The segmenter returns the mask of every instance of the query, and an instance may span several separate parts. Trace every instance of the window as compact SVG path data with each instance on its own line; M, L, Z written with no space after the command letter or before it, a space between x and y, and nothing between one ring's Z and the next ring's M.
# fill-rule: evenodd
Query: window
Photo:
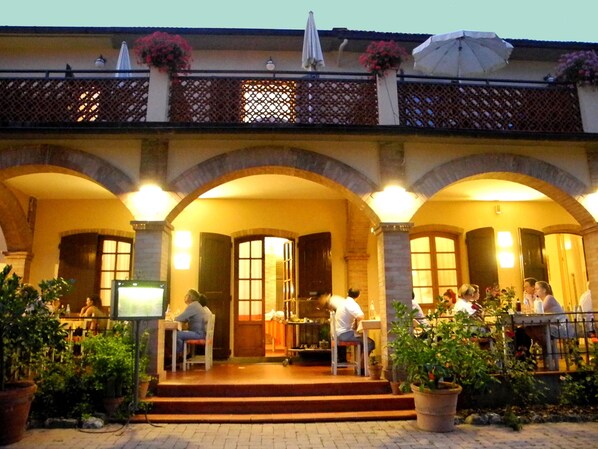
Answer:
M249 80L242 84L242 94L243 104L242 119L244 123L293 123L295 120L294 106L293 104L295 96L295 83L291 81L263 80Z
M100 296L102 299L102 304L110 304L111 286L112 280L124 280L129 279L131 268L131 259L132 243L131 239L120 239L116 237L100 237L98 256L101 262L99 275L100 279Z
M444 233L430 233L425 235L419 234L411 236L410 244L411 252L413 289L417 300L420 304L432 305L437 297L441 295L449 288L456 292L460 283L461 275L459 263L458 236Z
M263 248L263 239L243 242L239 244L238 269L238 317L239 321L263 321L263 304L264 282L263 265L264 261Z

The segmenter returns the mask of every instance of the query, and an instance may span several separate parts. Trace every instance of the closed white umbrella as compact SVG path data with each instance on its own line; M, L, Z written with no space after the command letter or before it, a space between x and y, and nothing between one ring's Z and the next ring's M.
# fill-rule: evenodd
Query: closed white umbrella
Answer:
M302 58L302 67L307 70L312 71L318 70L317 68L325 66L324 59L316 26L312 10L311 12L310 10L304 36Z
M440 34L432 36L412 51L415 69L431 75L443 75L456 77L485 74L499 69L507 65L513 46L492 32L465 31L461 30L455 32Z
M116 65L116 69L123 72L116 72L114 76L117 77L130 77L133 75L127 71L131 70L131 65L127 43L124 40L121 45L121 46Z

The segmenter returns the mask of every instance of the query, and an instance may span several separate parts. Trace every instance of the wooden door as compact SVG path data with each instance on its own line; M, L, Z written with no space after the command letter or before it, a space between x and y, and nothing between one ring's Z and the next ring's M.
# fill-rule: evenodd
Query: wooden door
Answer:
M331 250L331 234L328 232L299 236L297 252L298 276L298 296L304 298L308 298L315 295L319 291L325 291L332 292L332 273Z
M520 228L521 250L522 256L523 278L532 277L538 280L543 280L548 282L548 274L545 256L545 238L542 232L532 229Z
M86 297L99 292L97 257L99 237L97 233L82 233L62 237L59 249L60 253L59 258L58 276L68 280L74 281L71 293L62 297L61 304L65 306L69 305L72 313L78 313L85 304Z
M483 297L485 289L493 286L498 283L498 272L495 245L494 230L490 227L472 230L466 233L466 243L468 255L469 275L470 283L477 284L480 288L481 296Z
M230 340L230 310L231 296L230 289L231 281L230 277L231 269L231 240L229 236L211 233L200 233L199 290L207 296L209 309L216 315L214 337L213 358L221 360L227 359L231 355Z
M234 355L240 357L265 357L265 322L264 318L265 272L265 258L264 249L265 238L253 236L235 241L235 332Z

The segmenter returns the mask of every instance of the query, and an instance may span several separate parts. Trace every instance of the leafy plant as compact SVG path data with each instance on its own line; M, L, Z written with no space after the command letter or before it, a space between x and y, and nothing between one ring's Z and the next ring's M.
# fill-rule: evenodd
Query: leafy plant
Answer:
M360 55L359 62L365 67L367 71L375 75L384 76L385 72L391 69L397 69L403 61L407 59L408 55L407 51L394 41L372 41L369 45L364 53Z
M564 54L559 58L556 73L557 80L565 82L593 85L598 85L598 53L592 49L587 51L577 51Z
M163 32L155 32L149 35L139 38L135 43L134 51L137 57L137 62L158 68L161 71L173 74L190 68L192 49L188 42L179 35L173 35Z
M49 356L60 357L61 353L67 349L66 332L48 307L51 302L67 293L72 286L69 282L60 278L40 282L39 291L31 285L23 282L21 277L11 272L13 266L7 265L0 273L0 390L7 390L9 382L33 376L48 362Z
M576 372L561 376L561 386L560 403L566 405L584 405L595 404L598 400L598 345L594 344L590 351L590 360L589 364L585 364L581 358Z
M490 352L480 348L477 335L480 331L480 323L464 313L458 313L451 317L443 316L447 312L442 301L436 310L430 312L426 315L427 325L424 332L416 336L413 332L413 323L416 311L397 301L393 303L396 313L396 318L391 325L391 341L389 345L391 349L391 357L394 365L403 367L406 371L406 382L418 384L421 389L438 389L443 381L453 382L476 391L481 391L497 380L491 375L493 362Z

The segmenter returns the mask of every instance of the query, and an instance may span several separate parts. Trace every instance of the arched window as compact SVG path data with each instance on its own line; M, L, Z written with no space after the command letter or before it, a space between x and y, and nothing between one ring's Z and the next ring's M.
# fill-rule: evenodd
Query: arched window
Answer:
M461 275L458 239L457 235L439 232L430 232L412 235L410 240L413 288L417 301L423 306L427 305L431 307L434 303L436 298L441 295L449 288L456 292L461 281Z

